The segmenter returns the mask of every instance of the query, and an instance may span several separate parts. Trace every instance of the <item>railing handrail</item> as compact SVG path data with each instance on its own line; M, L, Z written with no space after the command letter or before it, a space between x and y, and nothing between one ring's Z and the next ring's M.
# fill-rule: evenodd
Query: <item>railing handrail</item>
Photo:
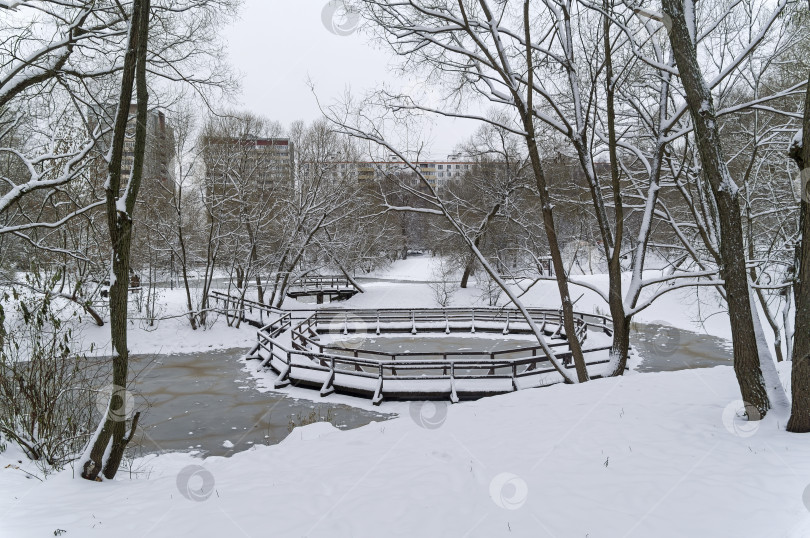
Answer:
M495 315L500 322L505 316L509 323L525 323L522 313L516 309L507 309L499 307L456 307L440 309L429 309L419 308L407 309L385 308L372 310L354 309L319 309L315 315L319 317L332 316L334 320L344 317L352 316L361 321L383 321L387 322L402 321L449 321L451 317L457 321L456 315L462 314L477 315ZM574 321L580 329L584 326L602 329L612 330L612 321L606 316L597 314L575 313ZM530 308L526 311L532 315L543 315L543 321L548 317L558 318L561 322L562 315L557 309L545 308ZM492 321L492 318L479 318L478 321ZM590 322L587 318L596 319L599 323Z
M273 342L274 346L287 353L304 356L314 359L333 361L337 363L377 367L381 367L394 370L407 367L418 368L424 365L424 369L441 369L449 367L451 363L460 366L483 368L500 368L542 362L548 362L549 358L545 354L511 359L502 359L498 361L483 361L475 359L429 360L431 361L405 359L393 361L387 361L342 355L331 354L308 350L291 349L277 342ZM594 348L582 349L583 354L593 353L610 349L612 345L605 345ZM556 356L561 357L571 354L567 352ZM350 370L341 373L354 374ZM444 353L434 353L433 355L444 355ZM270 339L275 338L268 335L264 336Z
M426 362L413 359L401 359L397 357L408 357L431 356L440 357L486 356L493 357L543 349L540 344L507 350L487 352L474 351L466 352L459 351L441 352L412 352L390 353L368 350L355 350L351 352L391 357L393 360L380 360L336 353L329 353L298 348L301 344L296 339L324 350L338 350L339 348L318 343L305 335L300 329L306 324L309 329L316 322L318 316L324 314L338 314L346 312L370 312L365 310L354 309L350 310L329 309L317 311L290 328L291 332L291 349L278 343L274 344L286 352L301 355L320 360L334 360L341 363L388 367L396 368L400 365L407 365L413 363L420 364ZM499 366L497 361L501 361L503 367L514 364L518 365L548 361L546 354L535 354L529 357L490 359L486 364ZM430 364L441 368L452 363L463 365L470 362L481 363L478 359L447 358L430 360ZM610 345L596 348L583 349L583 354L610 349ZM383 311L411 312L418 309L378 309L371 312ZM559 311L552 309L530 309L535 312L552 313L556 316ZM572 355L570 351L556 354L558 358ZM556 347L565 343L552 343L548 346ZM458 311L469 311L470 309L457 308ZM588 323L583 321L587 331ZM376 316L368 316L376 321ZM521 318L515 322L526 321ZM601 329L604 325L595 325ZM424 311L432 311L429 309L420 309Z
M440 312L468 312L472 311L481 312L502 312L519 313L519 309L493 306L477 306L473 307L447 307L438 309L425 307L415 308L379 308L371 310L373 312L393 313L398 312L405 312L412 313L427 312L431 313ZM320 309L319 312L326 313L368 313L369 309L348 309ZM574 315L580 319L587 317L599 319L611 323L613 322L609 316L598 314L575 312ZM551 308L529 307L525 310L530 313L540 312L551 313L557 315L561 314L559 309Z
M315 276L307 276L296 279L291 282L290 287L303 286L310 283L319 284L326 282L339 284L344 284L348 287L354 287L354 283L348 277L341 275L319 275Z
M471 332L479 331L492 332L493 327L487 323L497 319L508 334L511 324L526 322L519 310L493 307L454 308L444 309L320 309L293 324L292 312L287 312L258 330L256 351L263 360L262 366L269 364L279 375L275 387L283 386L294 380L293 369L323 372L327 374L322 381L321 396L334 391L336 375L374 380L373 403L378 404L383 398L385 381L450 380L450 396L453 401L458 400L453 379L511 379L512 391L519 388L518 379L550 373L560 368L569 369L575 368L570 350L553 353L562 364L550 365L552 356L545 353L541 344L505 350L485 352L480 351L418 352L387 353L369 350L349 350L322 344L307 335L318 335L325 320L335 327L343 323L343 334L348 334L350 323L377 324L375 332L379 332L382 324L400 326L404 323L411 323L411 333L427 329L447 332L451 330L450 319L458 326L458 320L469 321ZM576 332L570 336L584 343L590 329L602 330L609 334L612 324L606 316L575 313ZM532 308L529 313L545 332L553 337L562 334L562 314L558 309ZM587 355L611 349L610 345L581 349ZM585 363L590 366L611 361L598 357ZM289 331L289 343L278 337ZM566 344L551 342L547 346L554 347ZM444 327L435 325L437 321L447 321ZM513 357L527 351L530 355ZM550 320L555 327L546 327ZM261 355L262 349L270 355ZM424 322L432 322L426 328Z
M215 300L223 300L226 304L226 308L229 303L234 303L238 305L243 305L238 308L232 309L235 310L244 309L244 305L250 306L263 310L269 313L275 314L280 316L286 313L285 311L263 303L249 299L235 296L215 290L211 290L208 296L213 296Z

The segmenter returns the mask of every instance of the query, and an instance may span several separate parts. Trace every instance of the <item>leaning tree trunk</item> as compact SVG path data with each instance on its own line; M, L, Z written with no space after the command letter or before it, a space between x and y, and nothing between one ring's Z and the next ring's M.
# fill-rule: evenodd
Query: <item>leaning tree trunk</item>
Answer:
M467 288L470 276L472 275L474 268L475 260L474 256L469 256L465 265L460 284L460 288L465 289ZM477 242L475 246L479 246Z
M563 324L576 369L579 382L587 382L589 378L580 342L577 338L573 307L568 282L568 277L563 262L553 217L552 204L533 132L529 130L528 142L531 159L541 203L544 226L561 301ZM531 121L524 123L526 129L533 129L533 125Z
M536 140L533 116L533 73L529 10L529 1L524 1L524 27L526 47L527 75L528 77L526 103L516 89L513 89L513 95L526 135L526 142L540 200L543 222L561 301L563 324L576 370L579 383L590 380L581 346L576 334L573 306L568 283L568 275L565 269L559 244L553 216L553 207Z
M792 361L792 394L791 415L786 429L791 432L802 433L810 432L810 86L806 94L803 128L801 143L791 147L791 155L798 164L800 171L801 200L800 205L800 229L801 239L796 251L796 276L794 284L794 291L796 307Z
M734 367L749 420L758 420L765 416L770 406L760 365L751 307L738 188L732 179L723 156L712 95L704 80L697 61L694 31L695 25L693 0L662 0L664 13L672 20L669 37L680 77L683 84L695 132L696 143L703 169L703 173L712 190L713 197L717 205L720 234L721 273L726 291L733 343ZM692 9L686 10L684 3L689 3Z
M480 243L491 223L497 215L500 209L501 204L497 203L492 209L485 218L475 236L474 241L475 248L480 248ZM465 266L460 284L460 288L465 289L467 288L469 279L472 274L475 264L476 259L474 255L470 255Z
M113 348L113 388L107 410L103 419L103 425L93 441L88 460L83 463L81 477L95 481L101 471L110 480L115 476L127 445L137 425L137 414L133 420L131 433L126 437L126 392L128 372L127 313L131 242L132 236L132 217L142 176L145 149L148 93L146 86L146 49L148 33L150 0L134 0L127 49L124 61L121 89L114 129L108 181L105 187L107 218L112 248L112 280L109 293L111 340ZM133 168L121 201L121 166L134 79L137 79L137 112Z

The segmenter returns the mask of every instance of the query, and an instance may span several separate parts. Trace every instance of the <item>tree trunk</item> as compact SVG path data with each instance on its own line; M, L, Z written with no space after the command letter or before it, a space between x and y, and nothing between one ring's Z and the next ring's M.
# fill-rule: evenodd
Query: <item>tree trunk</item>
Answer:
M82 478L95 481L102 470L106 478L112 479L116 474L126 447L132 436L126 437L126 389L128 381L127 316L131 240L132 236L132 217L142 176L146 139L146 127L148 99L146 84L146 48L148 33L150 0L134 0L127 51L125 56L120 96L114 130L108 182L105 188L107 218L112 248L112 280L109 293L111 341L113 348L113 388L101 430L94 440L88 459L82 466ZM128 184L124 190L123 209L119 203L123 148L132 97L133 82L137 77L137 115L133 166ZM137 418L133 423L133 433L137 422Z
M182 262L182 267L181 267L184 286L188 311L189 312L188 317L192 330L197 330L197 323L195 315L193 312L193 305L188 274L186 251L185 243L181 231L180 238L180 244L183 257Z
M467 288L469 279L472 274L474 267L475 260L474 256L470 256L468 259L464 269L460 285L460 288L465 289ZM476 246L478 246L478 241L476 238Z
M794 283L794 295L796 310L792 362L792 395L791 414L787 427L788 431L798 433L810 433L810 169L810 95L810 87L808 87L806 95L803 128L801 145L792 148L792 156L799 166L801 191L800 214L799 224L801 240L796 250L796 277Z
M721 274L726 292L733 343L734 367L749 420L758 420L765 416L770 406L760 365L751 307L738 188L732 179L723 156L711 92L706 85L697 62L697 56L693 32L695 28L693 0L663 0L662 4L665 14L670 17L672 25L669 36L678 71L683 84L695 132L695 139L705 177L710 185L718 210L720 233ZM691 9L685 10L684 3L689 3Z
M0 351L2 350L5 344L6 333L5 326L5 312L3 308L2 304L0 304Z
M605 253L608 261L609 288L608 292L609 306L613 323L613 337L610 352L610 358L615 367L608 375L613 376L623 375L627 363L630 343L629 336L631 317L626 315L625 311L622 284L621 249L623 241L624 218L620 179L615 121L615 83L612 62L612 52L610 32L612 9L612 1L605 0L603 20L604 31L603 40L605 59L606 98L607 112L609 156L611 172L611 182L613 194L615 229L612 242L606 242L611 239L606 219L602 224ZM594 196L602 196L594 191Z
M497 203L487 215L478 230L474 240L474 244L476 248L480 248L480 243L488 228L500 210L501 204ZM466 289L468 284L469 278L474 270L475 258L472 254L468 259L462 277L460 285L461 289Z
M182 182L177 186L177 192L174 196L174 203L177 214L177 231L180 250L180 258L181 268L188 310L188 317L192 330L197 330L197 325L196 317L193 311L193 305L188 274L188 258L185 237L183 230L182 210L183 206L182 197Z
M521 118L526 135L526 142L540 200L544 226L561 301L563 324L575 365L579 382L587 382L589 377L580 343L576 337L576 333L572 302L568 284L568 277L564 267L553 216L553 208L544 173L535 136L533 117L532 93L533 78L532 58L529 13L529 1L525 0L524 5L524 27L527 46L526 57L528 66L527 103L522 102L522 98L518 93L514 96L518 111Z
M209 293L212 286L218 259L217 253L220 244L219 233L219 228L212 214L210 220L206 248L206 265L204 274L203 287L201 295L201 303L198 318L199 325L204 327L207 321L209 304Z

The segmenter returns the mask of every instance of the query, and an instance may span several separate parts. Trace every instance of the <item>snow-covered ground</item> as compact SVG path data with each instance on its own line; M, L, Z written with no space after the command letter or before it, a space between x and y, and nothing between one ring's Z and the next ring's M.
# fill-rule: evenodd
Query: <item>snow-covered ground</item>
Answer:
M0 455L0 537L67 536L354 536L753 537L810 538L810 437L785 433L783 418L772 416L757 424L739 420L739 393L731 367L626 376L576 386L560 385L458 404L417 402L392 404L400 418L342 432L323 422L297 429L279 446L260 446L227 458L169 454L142 458L113 481L91 484L74 477L70 468L42 482L24 473L33 469L12 446ZM138 353L167 353L222 347L248 347L254 340L254 328L232 329L221 323L210 331L191 331L180 317L148 330L136 321L130 331L131 348ZM708 294L699 305L693 293L677 291L666 295L640 319L665 321L684 329L697 330L694 319L711 314L704 329L719 336L727 335L727 321ZM331 307L433 306L429 285L418 282L364 282L367 292ZM382 278L413 280L429 278L429 258L416 258L396 264ZM527 296L529 305L554 305L553 283L540 283ZM477 289L457 292L453 305L480 304ZM576 305L583 312L606 307L588 292ZM166 316L182 312L182 301L166 292ZM86 328L85 335L103 344L103 329ZM788 365L781 365L783 380L789 377ZM351 397L328 396L350 403Z
M135 354L162 354L185 353L227 348L249 347L255 342L256 336L255 328L245 324L238 329L230 327L222 320L216 322L210 329L192 331L187 318L183 315L187 310L184 290L179 288L161 290L159 299L161 304L159 315L162 319L151 326L143 314L139 314L131 304L128 338L129 351ZM86 323L81 330L84 346L88 347L92 343L97 354L110 354L111 350L109 330L108 326L101 327Z
M456 405L415 403L402 418L341 433L324 422L295 430L280 446L262 447L227 458L198 459L179 453L139 461L140 475L121 474L115 481L90 485L66 472L40 483L5 465L0 474L0 535L9 537L50 536L59 528L68 531L67 536L348 536L765 537L807 537L810 532L810 509L802 500L810 481L810 446L806 437L787 434L774 419L752 426L736 419L738 391L729 367L709 370L640 375L577 386L556 386Z
M427 256L418 256L395 262L387 269L366 275L359 279L367 293L359 294L346 302L334 303L330 307L344 308L374 308L395 307L400 308L437 307L429 282L435 280L435 269L438 259ZM680 289L661 295L652 305L635 316L634 320L640 322L669 324L680 329L710 334L730 339L730 326L721 301L713 289ZM560 304L556 281L539 281L521 298L527 306L558 308ZM608 314L608 305L593 291L581 286L571 285L571 292L577 311ZM483 306L482 291L472 285L469 289L459 289L453 294L451 306ZM608 284L608 275L576 275L572 280L585 282L606 291ZM625 274L625 288L629 283L631 275ZM507 299L502 295L498 304L504 304ZM527 286L531 283L525 280L521 285ZM369 282L365 278L376 279Z

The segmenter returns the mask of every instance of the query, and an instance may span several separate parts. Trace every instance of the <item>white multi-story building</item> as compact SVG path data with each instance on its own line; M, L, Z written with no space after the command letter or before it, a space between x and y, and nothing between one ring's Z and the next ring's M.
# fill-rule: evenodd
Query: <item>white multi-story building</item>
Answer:
M407 179L412 186L417 186L420 182L419 178L410 165L400 160L387 160L383 161L361 161L353 162L339 161L324 163L301 163L301 172L305 174L312 174L317 170L321 175L325 172L341 178L349 177L355 179L359 182L378 181L387 178L394 178ZM446 160L440 161L418 161L411 163L434 189L444 189L450 181L460 181L472 168L475 163L468 161L462 161L451 157Z

